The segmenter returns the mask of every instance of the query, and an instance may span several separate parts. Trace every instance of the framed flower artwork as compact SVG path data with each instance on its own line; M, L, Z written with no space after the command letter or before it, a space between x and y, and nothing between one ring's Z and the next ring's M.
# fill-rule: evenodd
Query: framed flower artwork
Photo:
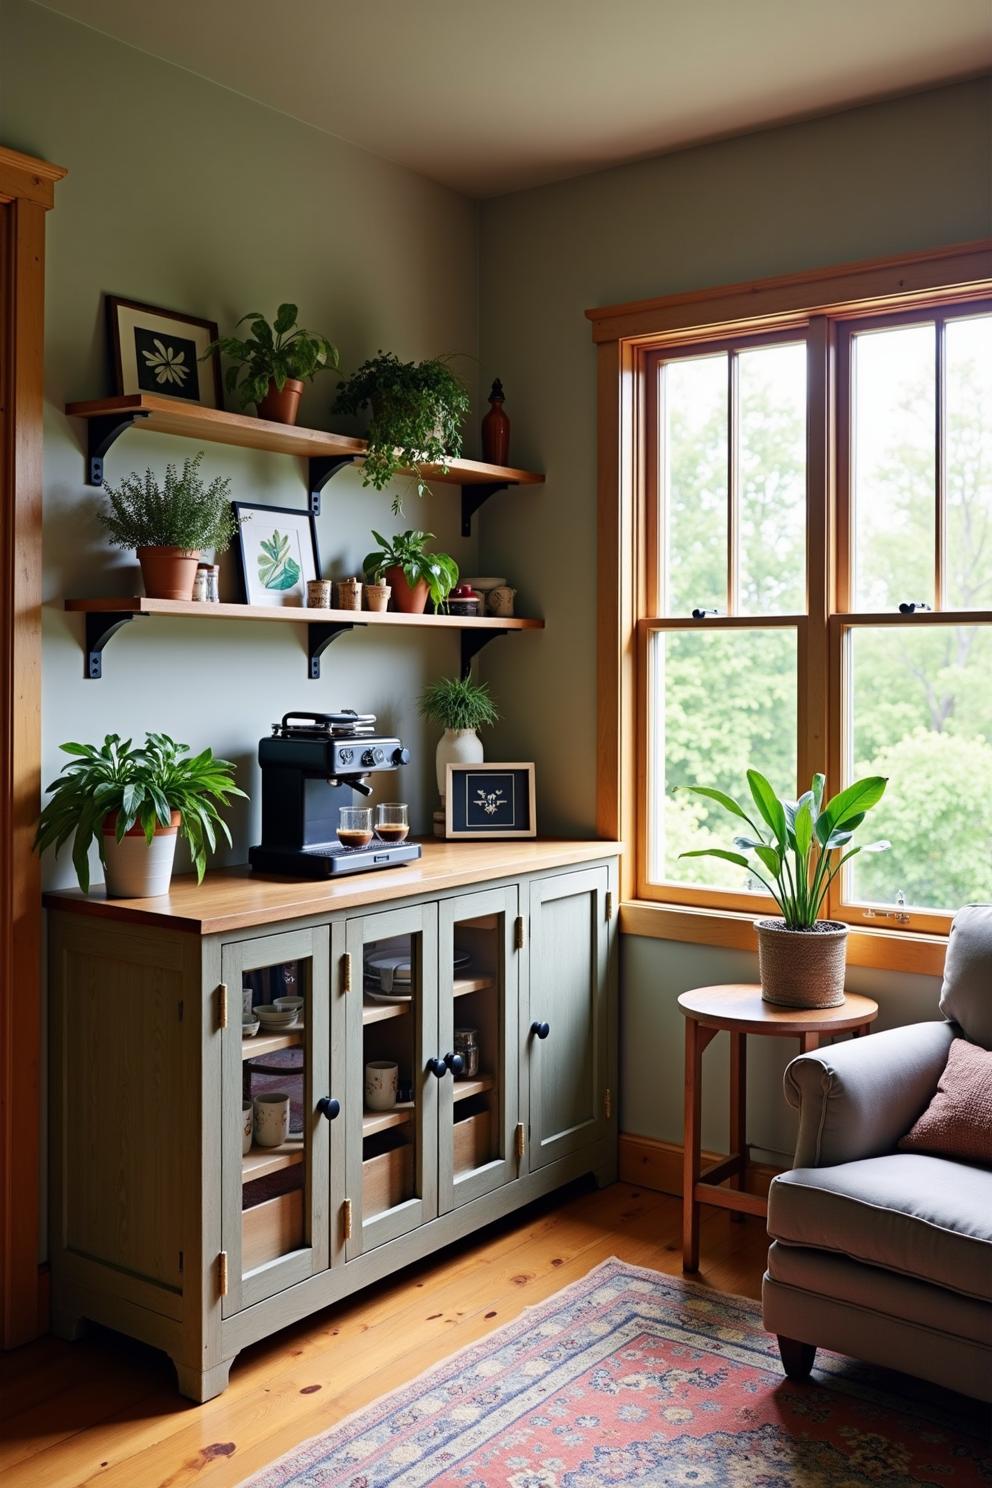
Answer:
M315 520L310 511L233 501L232 508L239 527L235 543L240 560L243 594L246 603L257 606L304 606L307 582L321 576Z
M108 295L107 300L108 324L116 392L123 395L153 393L213 408L223 408L219 354L215 351L205 360L201 360L218 335L217 325L211 321Z

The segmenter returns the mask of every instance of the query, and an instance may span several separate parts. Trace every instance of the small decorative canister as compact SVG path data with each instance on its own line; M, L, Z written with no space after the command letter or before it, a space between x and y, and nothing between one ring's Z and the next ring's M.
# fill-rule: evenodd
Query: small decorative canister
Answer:
M306 591L306 599L307 607L327 609L331 608L331 584L330 580L316 579L307 582Z
M198 564L195 573L193 583L192 600L198 602L205 602L208 598L208 584L207 571L210 565Z
M198 566L205 571L205 586L206 590L205 601L212 603L219 603L219 565L217 563Z
M514 602L517 590L508 585L502 585L489 591L486 597L486 610L490 615L502 617L512 617L514 613Z
M362 582L354 578L349 578L339 582L336 587L337 599L337 608L344 610L360 610L362 606Z
M481 612L481 595L473 591L468 584L462 583L452 590L448 597L447 604L448 610L451 615L458 615L466 617L478 616Z
M475 1079L478 1075L480 1063L478 1037L478 1030L473 1028L455 1028L454 1033L454 1051L463 1058L463 1070L457 1078Z
M385 612L388 608L389 601L392 590L390 585L383 583L365 583L365 601L367 610L375 612Z

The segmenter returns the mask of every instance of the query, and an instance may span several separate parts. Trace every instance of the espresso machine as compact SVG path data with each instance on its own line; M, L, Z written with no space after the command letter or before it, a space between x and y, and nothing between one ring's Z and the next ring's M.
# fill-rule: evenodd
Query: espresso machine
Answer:
M359 805L372 791L366 781L368 774L395 770L409 762L410 754L398 738L378 735L374 715L347 710L331 713L288 712L259 745L258 757L262 778L262 842L248 851L253 871L304 878L322 878L392 866L420 858L421 845L407 841L388 843L374 839L364 847L345 848L337 837L339 808Z

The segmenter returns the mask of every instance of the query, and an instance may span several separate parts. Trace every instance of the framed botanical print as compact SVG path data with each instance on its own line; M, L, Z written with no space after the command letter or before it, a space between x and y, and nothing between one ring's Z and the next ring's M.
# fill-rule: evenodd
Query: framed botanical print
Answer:
M235 543L240 559L244 601L248 604L266 606L305 606L306 583L321 576L315 519L309 511L238 502L232 502L232 508L239 528Z
M205 361L200 360L219 335L215 322L108 295L107 310L116 392L120 394L154 393L213 408L223 408L219 355L215 350Z
M536 836L535 767L533 763L487 763L481 764L448 764L446 770L445 809L445 836L450 839L529 838Z

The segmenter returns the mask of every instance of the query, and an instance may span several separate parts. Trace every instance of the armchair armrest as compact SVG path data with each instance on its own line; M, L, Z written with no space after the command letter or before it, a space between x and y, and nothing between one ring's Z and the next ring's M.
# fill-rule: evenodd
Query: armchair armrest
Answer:
M933 1096L957 1028L947 1022L926 1022L885 1031L798 1057L788 1065L784 1080L786 1098L799 1112L795 1167L829 1166L891 1152L899 1138L907 1132Z

